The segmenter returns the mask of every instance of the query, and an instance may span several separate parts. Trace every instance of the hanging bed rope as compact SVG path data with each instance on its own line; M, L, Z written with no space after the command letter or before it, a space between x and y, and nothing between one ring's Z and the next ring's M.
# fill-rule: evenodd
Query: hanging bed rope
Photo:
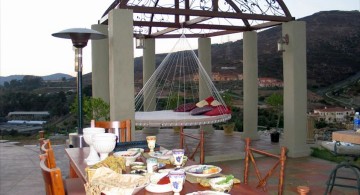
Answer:
M163 127L186 126L190 126L219 123L231 119L231 111L226 105L217 89L190 45L184 34L178 40L168 55L164 59L136 96L135 99L135 120L136 126L151 127ZM207 98L199 99L199 90L203 90L208 96Z

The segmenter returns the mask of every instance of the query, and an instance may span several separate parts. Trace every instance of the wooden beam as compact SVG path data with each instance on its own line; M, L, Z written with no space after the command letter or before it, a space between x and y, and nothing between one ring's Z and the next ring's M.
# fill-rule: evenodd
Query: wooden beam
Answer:
M238 13L242 13L242 12L232 0L224 0ZM243 19L242 18L243 23L247 26L249 27L250 25L248 21L249 20Z
M292 17L278 16L266 15L256 14L238 13L218 12L214 12L199 10L173 9L175 8L162 8L133 6L128 6L125 8L130 9L132 9L134 13L144 13L165 14L172 15L176 14L188 16L199 16L210 17L231 18L240 19L259 20L272 21L287 22L292 20Z

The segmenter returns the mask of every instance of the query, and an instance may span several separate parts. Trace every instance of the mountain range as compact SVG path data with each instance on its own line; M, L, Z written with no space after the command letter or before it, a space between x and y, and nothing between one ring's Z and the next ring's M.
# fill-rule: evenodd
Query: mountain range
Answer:
M323 11L297 20L306 22L307 66L308 88L320 88L328 86L341 81L360 72L360 11ZM277 51L277 42L281 35L281 26L277 26L269 29L258 32L258 51L259 77L271 77L283 79L282 54ZM243 40L220 44L212 44L212 57L213 71L220 72L225 72L230 70L223 70L222 67L235 67L230 71L242 74ZM138 57L134 59L135 67L135 77L142 77L142 57ZM73 77L69 75L59 73L43 77L44 80L62 79L64 77L68 79ZM22 75L15 75L6 77L0 77L0 84L11 79L20 79ZM160 64L167 54L156 54L156 64ZM83 80L91 83L91 73L84 75Z
M61 73L57 73L53 74L44 76L41 76L44 81L51 80L60 80L64 78L67 79L73 78L72 76L67 74ZM12 75L8 76L0 76L0 85L3 85L5 81L6 82L10 82L12 80L22 80L25 75Z

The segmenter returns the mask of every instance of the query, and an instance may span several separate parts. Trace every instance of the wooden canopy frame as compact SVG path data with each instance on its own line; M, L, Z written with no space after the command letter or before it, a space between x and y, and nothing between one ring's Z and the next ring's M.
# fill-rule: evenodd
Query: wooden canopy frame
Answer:
M295 20L291 15L283 0L115 0L105 12L99 21L99 24L108 24L108 15L111 10L116 9L132 9L134 14L133 20L134 30L134 37L157 38L178 38L182 34L174 31L184 28L201 31L196 33L190 31L190 33L184 33L188 38L195 37L210 37L248 31L258 30L278 25L284 22Z

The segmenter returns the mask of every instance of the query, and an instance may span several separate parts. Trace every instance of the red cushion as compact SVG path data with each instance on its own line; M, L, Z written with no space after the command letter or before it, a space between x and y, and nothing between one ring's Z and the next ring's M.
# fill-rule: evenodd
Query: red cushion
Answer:
M174 110L176 112L189 112L195 108L196 108L196 104L194 103L187 103L182 105L181 105Z
M203 115L212 116L214 116L226 114L231 114L231 109L228 107L226 107L222 105L214 107L211 111L210 111L203 113Z
M198 107L190 111L190 114L193 115L200 115L204 113L212 110L214 108L211 106L206 106L202 107Z
M205 99L208 103L209 106L214 100L215 100L213 96L210 96Z

